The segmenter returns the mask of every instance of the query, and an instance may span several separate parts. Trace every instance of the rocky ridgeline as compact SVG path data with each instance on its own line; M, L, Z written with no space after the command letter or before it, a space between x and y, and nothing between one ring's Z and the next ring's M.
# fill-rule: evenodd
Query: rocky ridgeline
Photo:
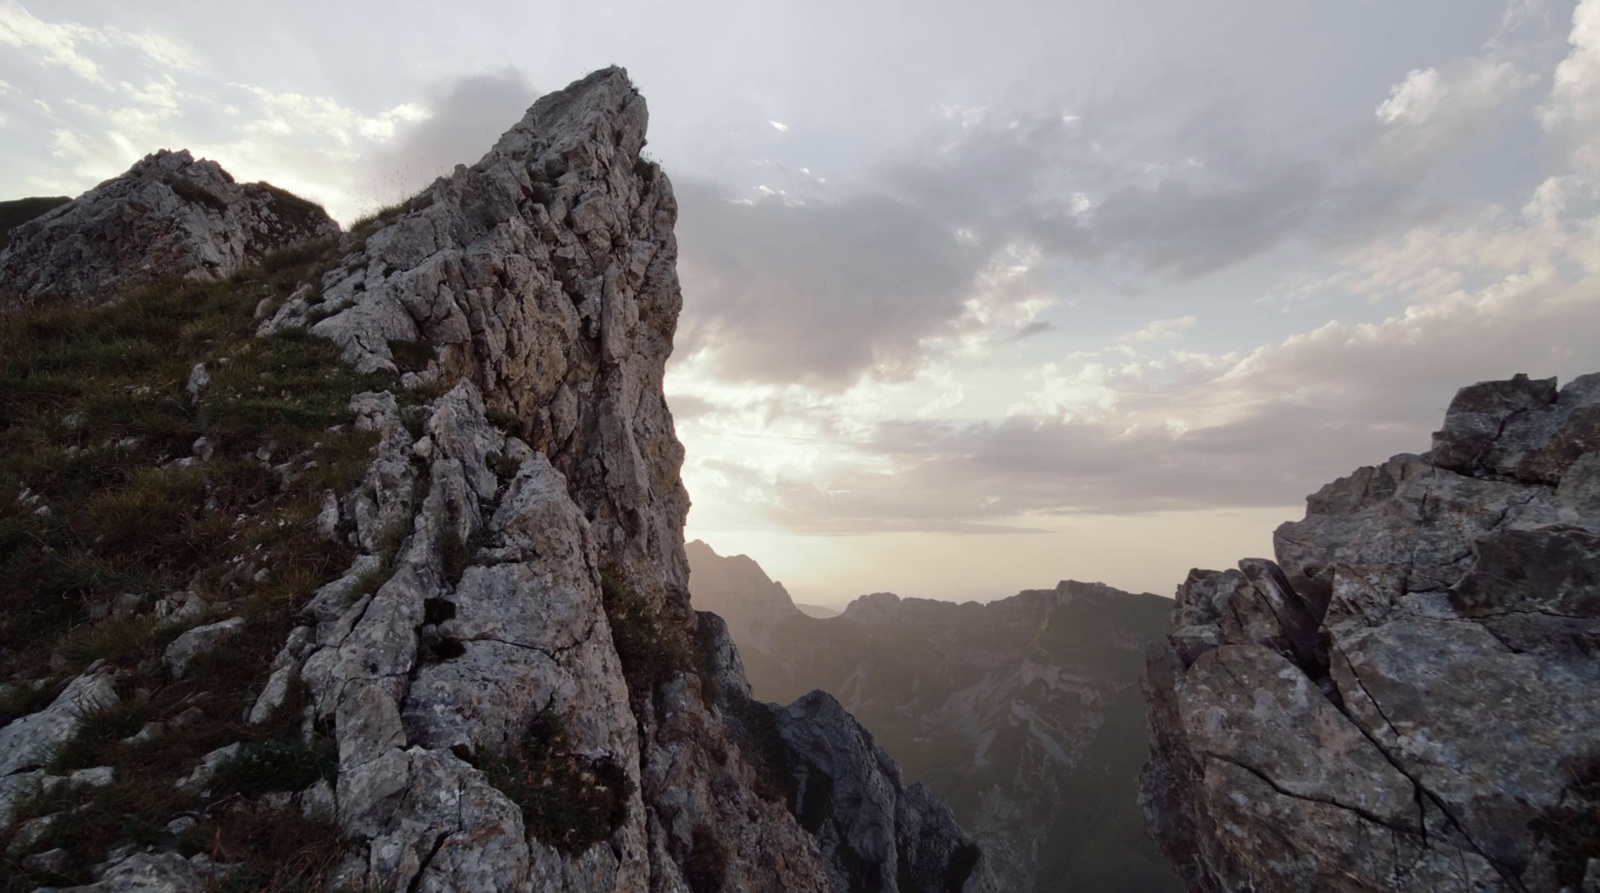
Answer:
M100 304L139 286L176 278L218 280L262 261L268 254L338 233L338 228L321 207L264 183L239 184L214 161L194 159L188 151L160 151L139 161L129 171L92 189L74 201L51 210L16 227L0 254L0 310L48 300Z
M1546 891L1600 888L1600 599L1600 374L1566 384L1520 377L1466 387L1457 394L1428 454L1399 456L1336 481L1309 498L1306 518L1275 532L1276 561L1245 559L1236 571L1194 571L1179 589L1170 641L1151 649L1145 686L1153 737L1141 795L1148 827L1192 891L1473 890Z
M945 801L991 861L1004 889L1021 893L1074 889L1144 893L1180 889L1155 848L1145 839L1136 803L1137 778L1147 738L1137 681L1144 647L1165 633L1169 600L1071 581L983 604L961 604L878 593L857 598L837 617L821 620L799 614L786 591L747 556L720 557L703 542L688 544L694 603L724 616L757 698L796 704L771 708L779 718L845 713L856 717L903 770Z
M337 777L286 797L292 808L333 815L346 841L328 880L331 888L371 890L774 891L993 891L988 863L935 799L901 784L898 769L838 705L807 704L774 714L750 704L737 656L721 622L690 610L682 530L688 502L678 476L683 456L660 387L679 309L672 186L657 165L644 158L646 104L621 69L606 69L539 100L484 158L342 238L343 258L276 308L263 308L262 336L303 328L336 342L358 370L400 372L409 395L372 391L353 400L354 427L378 438L371 464L353 492L327 495L317 527L359 552L345 573L304 602L247 719L257 723L304 702L303 733L330 735L337 746ZM177 879L138 889L205 890L179 855L157 849L107 860L101 889L163 872ZM95 692L97 668L47 709L0 731L48 726L66 737L95 707L73 691ZM214 623L185 633L172 665L230 635ZM35 237L21 232L7 261L26 256ZM38 756L9 768L37 778ZM70 205L40 225L78 219ZM224 748L195 771L230 759Z

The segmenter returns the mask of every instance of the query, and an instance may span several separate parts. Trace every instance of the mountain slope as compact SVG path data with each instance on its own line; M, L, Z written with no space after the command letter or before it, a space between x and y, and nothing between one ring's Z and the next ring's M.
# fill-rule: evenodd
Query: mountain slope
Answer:
M1137 685L1143 647L1166 632L1169 600L1128 594L1098 584L1062 583L1054 590L1034 590L984 605L939 602L880 593L856 599L839 617L821 620L798 613L783 590L746 557L721 558L706 545L690 543L691 590L698 606L715 603L739 619L728 621L756 697L785 703L817 688L837 698L900 763L904 773L947 801L958 819L985 848L1007 890L1173 890L1178 886L1141 829L1136 781L1146 735Z

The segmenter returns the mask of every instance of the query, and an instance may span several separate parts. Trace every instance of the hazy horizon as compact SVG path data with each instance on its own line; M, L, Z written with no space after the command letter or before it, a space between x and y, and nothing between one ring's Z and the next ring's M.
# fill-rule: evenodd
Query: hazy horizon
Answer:
M1458 386L1520 373L1566 380L1600 366L1600 1L1486 0L1288 4L1251 0L986 4L764 5L722 2L586 5L469 0L451 9L403 0L376 17L336 4L0 0L0 196L77 194L160 147L215 158L240 180L264 179L319 201L346 223L479 156L536 96L609 64L625 65L651 105L650 147L677 188L684 307L666 388L687 453L688 532L725 554L749 554L799 602L838 607L863 592L987 601L1072 578L1169 596L1188 570L1271 553L1271 529L1303 514L1303 498L1328 481L1399 452L1423 452Z

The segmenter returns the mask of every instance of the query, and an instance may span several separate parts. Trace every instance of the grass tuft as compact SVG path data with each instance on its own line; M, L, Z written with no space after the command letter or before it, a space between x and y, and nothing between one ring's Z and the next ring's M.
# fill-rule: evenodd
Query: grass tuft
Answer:
M609 759L594 759L574 752L561 717L547 711L537 715L526 736L509 753L481 761L481 767L491 783L521 808L527 830L536 838L568 854L577 854L608 838L626 821L628 801L635 787L624 769Z

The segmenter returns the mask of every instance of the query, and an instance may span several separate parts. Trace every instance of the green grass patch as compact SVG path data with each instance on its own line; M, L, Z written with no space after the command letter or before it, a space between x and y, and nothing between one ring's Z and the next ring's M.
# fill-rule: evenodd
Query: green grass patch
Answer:
M650 704L655 690L678 673L695 669L692 652L684 632L673 625L662 623L656 606L613 571L607 569L601 573L603 603L610 627L614 647L619 657L636 715L641 713L645 705Z
M145 289L110 307L45 305L0 318L0 683L0 721L38 710L75 674L99 659L119 666L119 705L90 716L79 734L52 755L52 773L111 765L117 782L103 789L42 793L19 805L18 821L64 814L35 847L0 859L1 890L88 883L89 869L118 844L174 846L166 824L181 813L201 819L184 841L246 866L228 889L311 889L338 853L339 836L326 825L259 808L249 800L266 792L296 790L333 774L332 744L324 738L302 743L303 684L265 725L249 727L243 719L271 672L273 659L315 588L339 575L356 554L351 546L320 539L313 525L325 492L348 493L366 469L377 434L352 430L348 403L359 391L392 390L409 409L416 402L387 374L359 375L341 361L337 346L297 331L256 339L254 308L264 297L280 300L338 260L332 242L279 255L222 283L171 283ZM172 680L161 652L184 628L233 616L245 618L245 631L195 659L185 679ZM237 742L245 745L204 794L174 788L209 751ZM196 591L211 608L179 625L162 622L152 608L161 598ZM23 856L60 846L72 855L61 875L37 878L20 868ZM195 400L183 388L195 363L205 363L212 382ZM150 722L166 730L149 741L128 741ZM15 832L0 835L2 854Z
M628 801L635 789L624 768L607 759L592 759L574 752L561 717L547 711L537 716L524 739L507 754L482 760L481 766L491 784L506 795L521 808L526 828L534 837L569 854L577 854L606 839L626 821Z
M320 779L332 782L336 778L338 763L337 750L332 741L323 741L313 748L296 739L270 739L245 745L238 755L220 768L215 779L215 788L220 791L240 794L248 798L255 798L264 793L279 791L300 791Z

